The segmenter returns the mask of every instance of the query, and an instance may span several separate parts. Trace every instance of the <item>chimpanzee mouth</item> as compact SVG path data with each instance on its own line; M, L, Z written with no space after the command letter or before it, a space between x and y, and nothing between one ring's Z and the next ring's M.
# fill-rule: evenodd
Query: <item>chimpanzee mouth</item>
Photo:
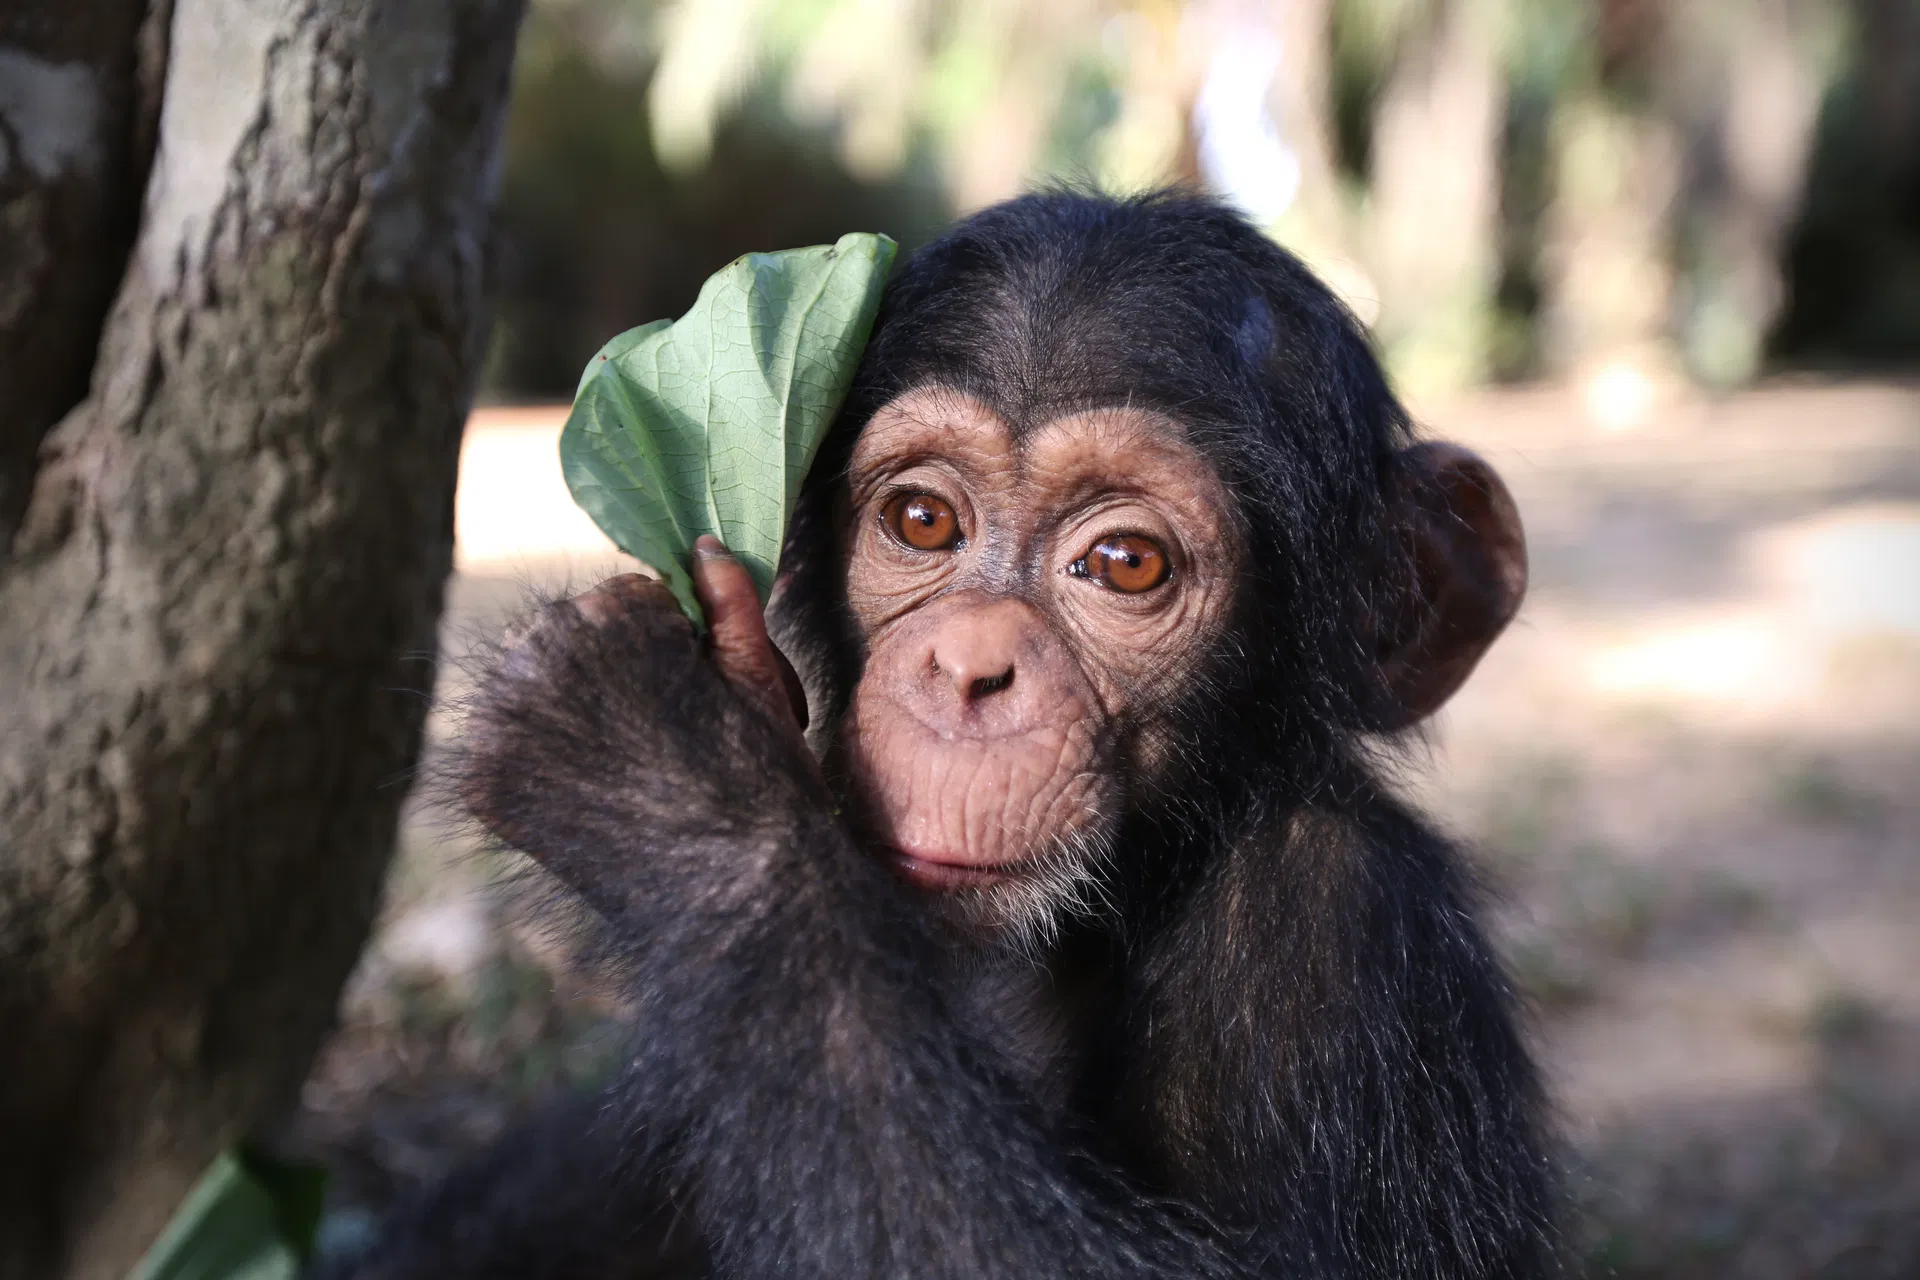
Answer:
M883 849L884 855L897 872L916 887L939 891L951 891L988 888L1021 875L1024 869L1017 863L981 864L952 861L934 857L911 854L897 847L888 846Z

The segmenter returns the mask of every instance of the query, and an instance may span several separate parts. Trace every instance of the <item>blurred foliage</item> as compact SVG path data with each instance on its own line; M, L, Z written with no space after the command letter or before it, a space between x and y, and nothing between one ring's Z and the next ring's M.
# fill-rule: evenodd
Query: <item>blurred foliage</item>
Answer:
M564 397L588 356L613 332L685 310L704 277L742 251L829 242L850 229L886 231L909 251L957 214L1034 186L1063 181L1126 190L1172 182L1210 186L1239 203L1316 266L1375 329L1397 374L1417 387L1570 373L1620 360L1671 367L1709 385L1737 385L1775 364L1911 365L1920 343L1920 5L1895 0L1048 0L535 0L521 49L503 189L500 324L485 386L492 396Z
M652 144L647 90L657 61L660 33L651 6L591 0L552 0L534 6L522 38L500 204L502 234L497 325L483 389L494 396L555 398L569 396L588 358L609 336L646 321L680 315L706 277L742 252L833 241L850 228L884 231L909 247L924 240L952 215L940 183L923 158L908 156L900 172L882 184L862 180L840 163L830 131L794 121L765 90L743 98L715 130L708 160L688 173L669 173Z

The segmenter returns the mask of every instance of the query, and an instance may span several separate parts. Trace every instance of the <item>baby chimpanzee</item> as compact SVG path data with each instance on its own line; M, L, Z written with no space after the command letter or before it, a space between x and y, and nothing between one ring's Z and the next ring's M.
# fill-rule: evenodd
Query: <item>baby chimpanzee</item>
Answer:
M639 1014L629 1065L605 1093L514 1139L396 1223L362 1273L371 1276L1033 1276L1520 1277L1552 1270L1554 1186L1538 1085L1456 850L1383 789L1369 759L1451 695L1516 610L1526 582L1523 536L1507 490L1483 461L1455 447L1418 443L1349 312L1294 259L1210 200L1052 194L1023 198L973 216L918 253L891 284L848 404L809 481L767 621L743 568L707 543L695 568L712 633L702 642L659 584L628 576L545 610L510 644L475 698L453 784L481 824L543 865L605 921ZM804 677L812 737L803 730L769 626Z

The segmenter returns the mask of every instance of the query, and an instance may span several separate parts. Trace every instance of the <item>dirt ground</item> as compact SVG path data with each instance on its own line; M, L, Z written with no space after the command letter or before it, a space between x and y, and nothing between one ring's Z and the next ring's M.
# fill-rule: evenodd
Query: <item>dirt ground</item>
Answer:
M1715 402L1636 383L1499 393L1425 410L1430 430L1482 449L1513 485L1529 530L1534 584L1521 619L1407 760L1404 781L1443 822L1475 841L1500 904L1496 930L1529 997L1568 1141L1580 1275L1655 1278L1920 1277L1920 608L1920 387L1785 384ZM604 1074L617 1052L617 1008L566 971L562 949L487 888L500 871L422 812L410 822L386 911L290 1135L337 1166L337 1236L365 1229L365 1209L431 1176L552 1090ZM494 631L532 585L590 582L617 563L561 490L552 455L553 411L480 414L464 459L460 511L462 570L450 595L449 650Z

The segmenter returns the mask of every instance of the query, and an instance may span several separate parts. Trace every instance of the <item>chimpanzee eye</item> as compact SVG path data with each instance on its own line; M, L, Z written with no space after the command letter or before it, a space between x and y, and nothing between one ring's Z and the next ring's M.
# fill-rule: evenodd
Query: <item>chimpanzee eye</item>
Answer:
M1127 594L1142 593L1162 584L1170 574L1170 561L1161 546L1151 538L1137 534L1119 534L1102 538L1068 572L1091 579L1108 588Z
M930 552L952 549L959 541L959 521L952 507L940 498L924 493L912 493L898 496L888 501L881 513L886 528L904 545L915 550Z

